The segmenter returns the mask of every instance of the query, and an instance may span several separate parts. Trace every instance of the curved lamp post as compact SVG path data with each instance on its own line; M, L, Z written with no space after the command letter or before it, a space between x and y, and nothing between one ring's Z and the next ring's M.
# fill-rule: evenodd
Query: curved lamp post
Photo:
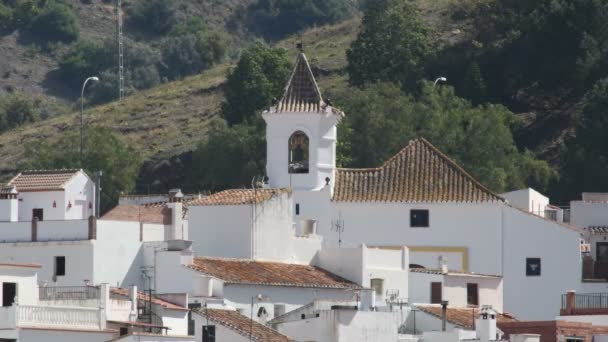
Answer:
M91 81L99 81L99 78L95 76L91 76L93 77L88 77L84 82L82 87L81 96L81 102L80 123L80 161L81 169L83 166L83 129L84 123L83 123L84 101L84 91L88 82Z
M436 79L434 83L433 88L437 85L438 82L447 82L447 78L445 77L440 77Z

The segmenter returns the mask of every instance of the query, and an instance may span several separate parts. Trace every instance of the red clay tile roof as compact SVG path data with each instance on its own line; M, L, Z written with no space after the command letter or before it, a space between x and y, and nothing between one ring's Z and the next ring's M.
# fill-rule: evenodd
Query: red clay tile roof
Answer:
M202 257L193 259L193 264L187 267L222 280L226 283L277 286L320 288L360 289L360 286L325 270L314 266L272 262L265 262L249 260Z
M461 327L470 329L474 327L474 316L476 319L479 315L479 309L475 308L452 308L448 307L447 312L447 321L450 323ZM438 305L415 305L421 311L441 319L442 315L442 308ZM505 323L518 321L513 316L503 313L498 313L496 319L498 325Z
M272 342L286 342L295 341L288 337L264 325L254 321L253 322L247 317L233 310L209 309L202 308L195 311L197 313L202 316L207 318L212 321L226 327L247 338L251 337L251 341Z
M27 264L9 263L4 263L0 262L0 267L7 267L26 268L40 268L43 267L39 264Z
M495 278L502 278L502 276L498 275L484 274L469 272L456 271L448 270L447 276L468 276L472 277ZM425 268L411 267L409 270L414 273L419 273L439 275L445 275L442 271L438 269L429 269Z
M117 221L131 221L154 224L171 225L171 209L164 206L145 206L126 204L120 204L109 211L101 218L102 220Z
M347 202L366 202L375 201L398 202L441 202L450 201L467 202L490 201L505 201L481 184L453 161L424 139L420 138L412 141L404 148L380 167L368 169L337 169L333 200Z
M299 53L294 69L285 88L283 97L279 102L276 109L277 112L320 112L328 106L323 100L314 76L307 59L303 53Z
M31 171L24 171L13 178L6 186L10 187L14 186L18 192L58 191L63 191L67 182L71 180L80 170L33 170Z
M152 303L163 307L170 310L189 311L189 309L185 307L178 305L172 303L159 298L152 295ZM109 293L128 299L130 290L122 288L111 288ZM149 301L150 296L147 294L142 292L138 292L138 301Z
M192 200L187 203L188 206L207 206L230 205L242 205L256 203L261 203L269 200L280 194L291 192L289 189L234 189L230 190L227 190L220 192L198 199Z

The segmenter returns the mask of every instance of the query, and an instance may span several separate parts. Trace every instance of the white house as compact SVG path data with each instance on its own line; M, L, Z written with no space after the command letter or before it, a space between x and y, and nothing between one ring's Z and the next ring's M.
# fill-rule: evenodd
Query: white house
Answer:
M36 170L34 171L24 171L16 176L4 187L0 197L0 220L7 222L24 221L32 221L35 216L39 221L84 220L95 214L95 184L83 170Z
M379 167L362 169L339 169L335 163L336 126L344 114L324 101L305 56L300 54L281 101L263 114L267 127L267 191L276 191L287 188L292 190L292 219L298 234L305 232L303 223L313 221L317 223L317 232L325 241L344 242L388 249L409 246L410 262L428 268L434 268L438 257L445 257L451 270L502 276L504 281L504 310L528 319L553 317L559 309L559 296L566 291L580 287L581 261L581 231L574 227L547 219L511 205L502 197L492 192L426 140L417 138ZM231 211L235 216L232 221L242 220L243 226L252 223L245 220L255 212L249 207ZM191 233L204 224L207 215L190 216ZM241 244L252 243L251 234L245 234ZM234 232L217 223L217 232ZM202 237L192 236L196 247ZM217 249L223 248L208 242L206 246Z
M362 307L360 302L347 302L315 300L314 302L275 318L268 323L278 331L298 341L337 342L364 341L397 341L399 336L399 329L405 321L408 312L392 311L375 311Z

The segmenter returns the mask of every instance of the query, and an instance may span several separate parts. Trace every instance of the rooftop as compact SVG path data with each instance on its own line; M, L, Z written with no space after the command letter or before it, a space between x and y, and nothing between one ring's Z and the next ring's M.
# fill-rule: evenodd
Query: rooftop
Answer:
M223 191L201 198L193 200L187 203L190 206L207 206L230 205L242 205L265 202L279 195L290 192L290 189L232 189Z
M165 205L143 205L119 204L104 215L101 219L112 221L131 221L154 224L162 224L167 225L171 224L171 209L166 207Z
M185 307L172 303L154 296L152 296L151 302L156 305L161 306L169 310L188 311L189 309ZM128 300L130 290L121 288L112 288L109 293L123 297ZM150 296L147 294L142 292L138 292L138 301L150 301Z
M257 322L251 320L247 317L233 310L207 309L198 309L196 313L232 330L241 335L248 338L251 336L251 341L276 342L288 342L293 340L277 331Z
M479 317L479 308L453 308L447 307L447 321L450 323L463 328L470 329L474 329L474 319ZM442 315L442 307L439 305L417 305L415 306L421 311L441 319ZM505 323L518 321L513 316L503 313L498 313L496 319L498 325Z
M333 200L345 202L368 202L372 201L395 202L471 202L503 201L505 200L484 186L454 162L425 139L421 138L413 140L404 148L378 168L358 169L338 169L336 175L336 182Z
M481 274L477 273L470 272L452 271L450 269L446 275L453 276L466 276L470 277L491 278L502 278L502 276L498 275ZM440 275L445 275L441 270L437 269L415 268L410 268L410 272L417 273L431 274Z
M0 267L6 267L25 268L40 268L43 267L39 264L28 264L12 263L8 263L0 262Z
M355 283L338 276L325 270L314 266L272 262L266 262L250 260L202 257L193 259L193 264L187 267L222 280L226 283L256 285L319 288L354 289L359 289L362 287Z
M37 170L23 171L13 178L7 185L9 187L15 187L18 192L58 191L62 191L65 189L65 185L81 170L69 169L71 170Z

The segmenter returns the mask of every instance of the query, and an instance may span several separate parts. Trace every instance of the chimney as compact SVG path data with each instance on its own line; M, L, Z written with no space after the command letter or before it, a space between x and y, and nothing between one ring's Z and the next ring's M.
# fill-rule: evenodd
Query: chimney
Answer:
M441 302L442 312L442 330L444 333L447 329L447 311L448 301L445 301L445 300Z
M169 202L167 206L171 211L171 223L170 230L166 239L167 241L176 240L184 240L185 238L183 228L183 207L182 202L184 196L180 189L171 189L169 192Z
M0 189L0 221L5 222L18 222L18 201L17 197L18 193L14 186L7 186Z
M137 312L138 302L137 304L138 298L138 291L137 286L134 285L129 288L129 299L131 302L131 311L133 312Z
M575 290L571 290L567 292L566 297L566 310L565 314L568 315L573 315L576 308L576 292Z
M496 312L489 306L484 305L480 311L479 317L476 320L476 331L477 337L481 342L485 342L494 341L498 339L498 332L496 322Z
M443 256L439 256L439 271L440 269L441 273L446 274L448 273L448 267L447 258L446 258Z

